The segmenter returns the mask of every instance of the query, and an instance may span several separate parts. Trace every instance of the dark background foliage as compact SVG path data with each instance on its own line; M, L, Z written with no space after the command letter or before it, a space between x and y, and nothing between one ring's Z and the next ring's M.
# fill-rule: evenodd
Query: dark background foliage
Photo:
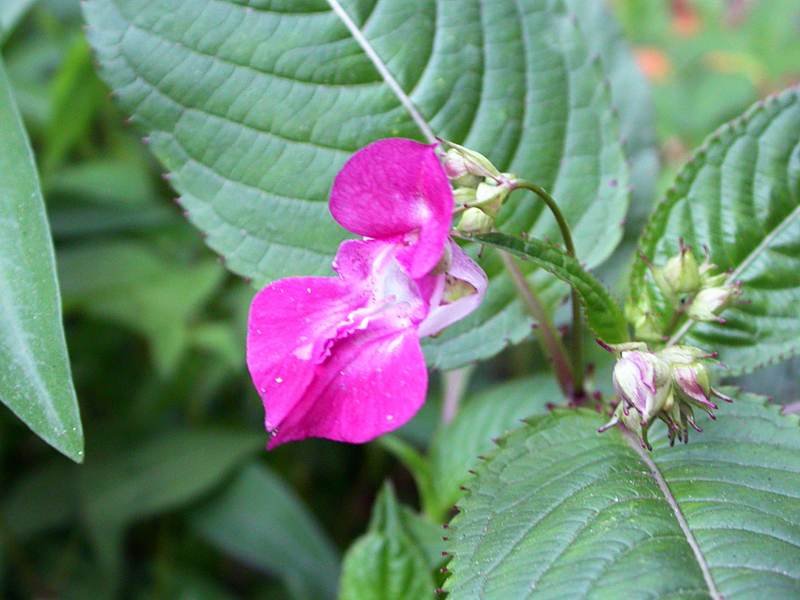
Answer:
M374 498L385 479L392 479L400 499L409 504L419 503L413 479L395 457L402 439L413 447L426 448L439 419L439 379L433 379L431 398L418 417L391 441L355 447L312 440L265 453L261 403L252 389L244 365L244 325L252 288L226 271L183 218L154 159L127 125L98 77L84 34L77 0L10 1L0 4L0 23L14 28L1 44L8 72L37 156L57 254L70 354L86 438L86 463L80 467L57 454L4 409L0 417L0 597L92 597L116 593L126 597L333 598L342 553L367 526ZM678 1L616 0L612 5L653 88L661 163L659 190L707 133L767 94L799 80L800 8L792 1ZM531 375L537 350L525 342L474 370L467 402L497 381ZM746 379L747 388L774 394L786 404L800 400L796 360ZM439 440L443 472L475 448ZM630 243L622 247L603 275L612 285L631 253ZM640 198L634 214L647 214L650 203ZM519 390L496 395L512 403Z

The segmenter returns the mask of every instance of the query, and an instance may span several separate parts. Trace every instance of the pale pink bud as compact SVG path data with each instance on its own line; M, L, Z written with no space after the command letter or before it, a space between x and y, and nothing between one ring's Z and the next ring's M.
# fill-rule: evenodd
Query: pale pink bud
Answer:
M616 391L624 408L631 407L641 414L644 423L648 423L662 408L670 390L669 373L669 365L652 353L640 351L624 351L615 365L613 375L613 383Z

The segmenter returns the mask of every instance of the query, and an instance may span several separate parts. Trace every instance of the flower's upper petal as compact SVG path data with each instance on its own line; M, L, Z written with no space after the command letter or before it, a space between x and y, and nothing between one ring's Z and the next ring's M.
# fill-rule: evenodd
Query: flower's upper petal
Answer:
M401 426L415 414L424 402L427 389L427 372L418 337L413 329L398 329L373 327L354 332L336 343L328 359L316 367L314 377L301 400L281 424L269 444L271 448L286 442L312 437L318 437L353 443L362 443Z
M488 285L488 279L484 271L454 242L450 239L451 259L450 266L445 274L436 276L432 275L427 277L431 278L438 277L439 285L434 287L430 300L431 308L425 320L420 324L419 331L420 337L436 334L448 326L460 320L472 312L481 304ZM448 288L455 294L452 299L448 298Z
M256 295L250 307L247 340L247 364L253 381L265 405L267 430L272 430L282 422L303 396L314 375L316 365L324 361L336 339L359 325L352 320L369 300L368 295L337 278L309 277L284 279L267 286Z
M453 199L451 187L433 146L406 139L392 138L374 142L356 153L350 158L336 177L331 191L330 210L337 222L352 232L368 237L403 242L407 247L397 256L413 278L419 278L428 273L440 260L445 246L452 219Z

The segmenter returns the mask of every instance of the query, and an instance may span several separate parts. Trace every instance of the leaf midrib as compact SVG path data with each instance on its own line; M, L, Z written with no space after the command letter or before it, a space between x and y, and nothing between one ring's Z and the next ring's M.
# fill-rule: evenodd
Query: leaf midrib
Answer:
M696 561L702 573L712 600L724 600L717 588L708 563L677 502L660 470L647 451L643 449L637 438L627 430L620 429L621 433L628 444L647 467L670 508L687 542L692 550Z
M44 407L44 413L50 426L57 430L66 431L67 427L52 400L27 340L24 332L20 326L22 319L18 309L10 299L10 294L0 294L0 310L5 315L3 322L10 324L9 336L18 350L18 357L22 359L20 366L27 373L29 381L33 383L40 405ZM11 123L11 127L21 127L22 118L17 105L12 99L10 105L10 111L15 122ZM30 165L35 165L35 157L30 143L23 132L25 155L25 159ZM71 456L71 450L52 436L41 435L55 447ZM0 289L12 289L5 276L5 266L0 271ZM55 259L51 248L47 259L48 267L55 274ZM43 206L43 200L38 189L33 191L31 199ZM7 84L4 66L0 61L0 78ZM30 422L12 406L7 404L10 409L27 423ZM56 302L60 306L60 296L56 285ZM9 88L6 93L12 93Z
M344 9L338 0L327 0L332 10L342 22L373 64L380 75L408 113L429 143L436 143L436 137L430 125L417 108L411 99L405 92L390 71L388 67L363 33Z

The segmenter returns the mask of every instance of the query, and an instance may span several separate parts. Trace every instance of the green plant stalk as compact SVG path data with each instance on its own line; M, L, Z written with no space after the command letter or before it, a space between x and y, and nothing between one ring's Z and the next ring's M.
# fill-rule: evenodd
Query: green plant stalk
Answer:
M376 439L378 445L398 459L410 472L416 483L422 511L433 521L438 523L446 520L446 508L441 506L433 480L429 460L410 444L395 434L388 434Z
M566 351L559 334L552 323L543 304L530 287L524 275L513 257L504 251L499 251L500 255L506 269L509 273L526 307L538 323L537 333L543 348L552 361L556 378L566 398L571 401L574 396L575 386L573 378L573 370Z
M584 394L584 369L583 346L583 327L581 309L577 292L572 288L571 295L572 321L572 365L574 389L570 398L581 398ZM569 226L554 198L540 186L525 180L515 180L513 184L514 189L523 189L531 191L542 200L554 216L560 230L567 253L574 258L576 254Z

